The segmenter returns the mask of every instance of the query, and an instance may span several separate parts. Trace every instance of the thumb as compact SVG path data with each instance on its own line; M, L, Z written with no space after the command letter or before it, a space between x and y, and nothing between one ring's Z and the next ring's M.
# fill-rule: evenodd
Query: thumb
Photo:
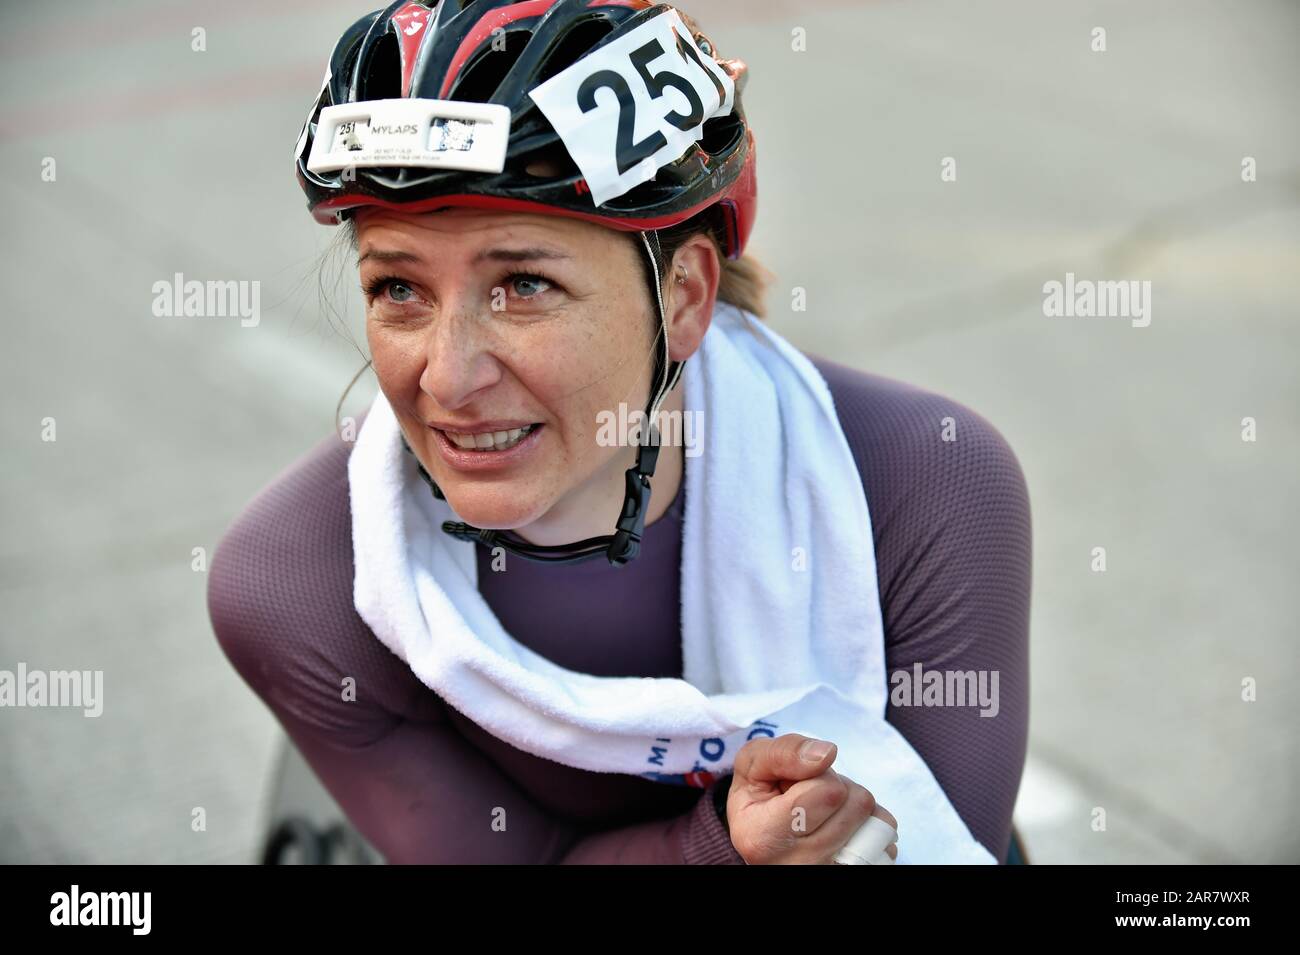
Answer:
M834 760L837 751L836 744L791 732L775 739L757 740L739 750L733 772L749 780L775 782L783 780L800 780L814 778L825 772Z

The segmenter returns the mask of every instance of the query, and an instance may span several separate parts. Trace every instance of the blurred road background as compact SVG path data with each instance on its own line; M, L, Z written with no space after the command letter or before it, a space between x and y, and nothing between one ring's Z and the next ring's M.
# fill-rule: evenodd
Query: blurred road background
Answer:
M1031 754L1015 816L1033 862L1300 862L1297 609L1300 210L1300 7L1289 0L1104 2L699 0L685 5L724 53L751 63L746 105L758 139L761 202L753 249L776 272L770 323L803 349L938 391L988 417L1016 450L1029 482L1034 521ZM210 631L194 547L208 551L256 490L331 429L336 399L362 361L319 306L316 269L335 232L312 223L292 174L291 150L337 34L374 3L327 0L122 0L109 4L5 4L0 10L0 195L9 221L0 268L4 321L0 668L103 669L107 704L97 720L73 710L0 709L0 862L249 862L260 840L279 727L226 661ZM1044 318L1042 285L1071 271L1081 278L1152 282L1152 322ZM155 318L151 285L181 272L187 279L260 280L262 320ZM358 300L339 294L336 303L361 342ZM792 288L807 289L808 311L790 310ZM1107 548L1107 572L1091 571L1093 547ZM956 158L957 181L940 181L942 158ZM207 831L190 831L194 806L207 809ZM1246 416L1257 420L1258 441L1240 439ZM1258 681L1258 701L1240 699L1246 677ZM56 419L57 442L41 441L44 418ZM1256 160L1257 181L1242 182L1243 157ZM1094 27L1106 29L1106 52L1091 51ZM356 390L347 408L364 408L371 387ZM1106 809L1106 831L1092 829L1094 807ZM806 30L806 51L791 49L794 29ZM192 30L203 28L207 50L192 50Z

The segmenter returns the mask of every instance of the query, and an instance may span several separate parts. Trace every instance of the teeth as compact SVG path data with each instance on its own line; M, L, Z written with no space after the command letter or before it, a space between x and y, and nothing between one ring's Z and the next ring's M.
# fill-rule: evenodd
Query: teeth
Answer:
M533 429L533 424L524 427L505 431L488 432L473 434L467 434L451 432L444 432L451 441L459 447L466 450L493 451L505 450L513 446Z

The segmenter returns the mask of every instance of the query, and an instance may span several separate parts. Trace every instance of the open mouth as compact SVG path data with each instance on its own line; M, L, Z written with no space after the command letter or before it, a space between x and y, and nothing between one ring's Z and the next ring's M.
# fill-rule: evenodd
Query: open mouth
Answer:
M502 431L476 433L472 434L447 431L441 432L451 443L461 450L478 452L488 454L508 450L521 442L530 434L542 427L538 422L523 427Z

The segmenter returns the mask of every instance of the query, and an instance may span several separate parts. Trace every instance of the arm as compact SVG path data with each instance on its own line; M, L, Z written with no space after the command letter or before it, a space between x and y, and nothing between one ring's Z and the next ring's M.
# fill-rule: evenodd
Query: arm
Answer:
M399 719L372 743L343 742L273 706L272 708L295 744L356 827L391 863L641 864L742 864L713 808L712 790L708 792L684 815L601 831L590 831L540 810L514 783L445 721L420 723Z
M881 598L885 629L887 677L903 672L912 681L917 663L924 672L970 671L985 677L991 705L941 706L896 705L892 694L886 717L925 760L974 836L1002 863L1006 858L1014 805L1026 755L1029 697L1028 642L1031 553L1030 511L1024 479L1014 454L993 427L973 413L933 396L925 397L935 405L923 414L929 430L913 447L898 451L907 480L891 483L873 501ZM938 442L939 419L950 414L956 421L956 441Z
M398 718L360 702L334 703L327 718L305 697L295 706L249 681L266 702L321 781L359 831L391 863L692 864L742 863L713 808L712 789L689 811L675 818L592 832L544 812L444 718L420 722ZM241 666L243 675L266 674L265 668Z
M565 864L610 863L720 864L739 865L746 864L731 842L725 823L725 801L731 778L729 774L710 785L690 811L678 817L588 834L578 839L560 861Z
M886 678L914 668L998 673L998 715L981 717L975 707L887 707L887 718L925 760L970 831L999 861L1005 860L1014 803L1025 759L1029 710L1028 640L1031 563L1030 509L1024 477L1013 452L994 427L971 410L934 393L822 359L814 359L833 393L836 409L859 470L870 509L886 647ZM948 417L954 430L944 433Z
M274 543L273 523L255 509L221 541L209 578L209 611L217 637L228 659L270 710L353 824L387 860L394 863L743 864L713 807L712 788L688 811L675 817L597 831L546 812L453 725L440 698L414 676L406 665L380 644L351 609L349 553L338 565L302 566L302 548L283 552ZM316 587L330 579L343 582L325 592L298 594L298 587ZM355 680L355 699L345 699L344 680ZM284 567L295 568L290 581Z

